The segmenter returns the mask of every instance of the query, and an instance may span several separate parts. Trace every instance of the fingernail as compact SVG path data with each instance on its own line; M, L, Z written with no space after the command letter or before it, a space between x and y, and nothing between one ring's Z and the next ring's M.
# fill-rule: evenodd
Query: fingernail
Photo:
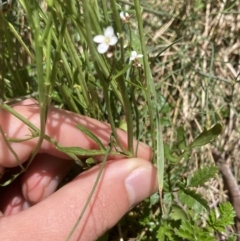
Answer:
M7 216L15 214L20 212L30 207L29 203L22 198L22 197L17 196L15 197L11 200L11 201L10 205L8 205L4 213Z
M48 177L44 177L41 183L43 188L44 188L44 193L42 197L42 199L44 199L50 195L56 190L59 183L59 177L57 176L53 177L55 178Z
M130 204L130 208L131 208L141 201L150 196L156 189L156 178L155 173L152 166L148 165L141 167L132 171L125 180L125 185L128 195Z
M57 175L55 178L53 178L49 176L42 176L37 173L33 175L32 176L32 177L28 179L28 180L23 186L23 188L22 188L25 199L33 204L37 203L43 200L53 193L56 189L59 183L59 179Z
M27 209L31 207L29 206L31 206L29 202L25 201L22 203L22 210L26 210Z

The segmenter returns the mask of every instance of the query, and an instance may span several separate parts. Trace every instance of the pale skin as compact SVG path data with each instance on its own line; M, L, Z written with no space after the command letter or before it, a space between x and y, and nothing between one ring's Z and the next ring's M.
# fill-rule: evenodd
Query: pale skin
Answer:
M99 171L100 166L98 165L82 173L72 181L56 191L57 187L72 167L73 161L64 154L60 153L54 146L44 141L38 154L34 159L30 167L26 172L10 185L0 189L0 208L1 212L0 225L0 240L14 241L19 240L33 241L52 240L65 240L76 221L91 191ZM95 240L116 224L132 207L152 194L157 190L156 170L151 163L152 151L147 145L140 143L136 158L126 158L119 156L110 156L107 162L95 193L81 221L71 239L72 241L81 240L87 241ZM101 139L103 143L107 146L111 132L109 125L90 118L51 107L48 113L46 128L46 134L52 137L63 146L77 146L88 149L97 149L96 143L79 131L76 127L77 123L86 127ZM7 138L15 138L22 139L30 135L29 128L12 115L0 109L0 123ZM39 128L39 107L35 100L29 99L14 105L14 109ZM7 168L12 168L18 165L15 158L5 144L0 134L0 174ZM10 144L23 164L27 160L37 142L37 138L20 143ZM118 134L123 146L127 147L127 134L119 129ZM138 144L135 140L134 147Z

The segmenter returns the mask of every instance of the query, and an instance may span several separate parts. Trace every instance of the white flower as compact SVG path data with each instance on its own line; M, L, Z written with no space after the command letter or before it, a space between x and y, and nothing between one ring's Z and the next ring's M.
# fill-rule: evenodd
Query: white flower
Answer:
M120 13L120 17L122 21L126 23L129 22L130 17L128 13L124 13L122 10Z
M114 32L113 27L109 26L104 30L104 35L98 35L93 38L93 41L99 44L97 48L98 52L101 54L102 54L108 51L109 47L115 45L117 43L118 39L115 35Z
M144 56L141 54L137 54L137 52L136 51L132 51L130 57L130 61L134 61L138 59L138 58L142 58Z

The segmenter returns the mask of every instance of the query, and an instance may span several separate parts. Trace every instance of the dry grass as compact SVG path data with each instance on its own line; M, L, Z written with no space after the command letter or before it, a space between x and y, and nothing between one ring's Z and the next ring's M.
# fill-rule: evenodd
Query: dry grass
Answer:
M154 59L152 68L155 80L159 87L159 93L174 107L170 113L171 125L164 128L165 142L173 142L175 129L182 124L185 128L189 142L205 127L209 128L214 124L218 122L223 125L223 132L215 142L211 144L194 151L190 164L191 168L189 172L189 163L182 163L188 175L207 163L217 162L216 156L212 156L215 151L220 154L222 162L226 162L239 184L240 178L239 160L240 154L240 114L240 98L239 94L240 88L240 3L236 1L179 1L175 4L170 1L151 1L149 7L160 13L148 11L144 12L145 26L148 33L147 38L150 56ZM211 208L216 207L220 202L231 199L220 174L217 178L208 183L208 190L204 189L204 195L209 201ZM159 53L162 49L180 38L184 38L160 54Z

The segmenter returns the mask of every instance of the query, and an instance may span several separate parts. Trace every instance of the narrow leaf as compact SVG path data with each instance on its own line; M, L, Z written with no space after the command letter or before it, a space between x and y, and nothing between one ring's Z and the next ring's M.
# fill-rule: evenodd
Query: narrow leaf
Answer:
M84 126L77 124L77 128L81 131L86 135L90 137L92 140L96 142L101 150L106 150L105 146L104 146L99 138L86 128Z
M179 159L179 157L176 157L171 151L169 144L165 143L164 144L164 150L165 158L169 161L173 163L176 163Z
M1 187L6 186L12 183L19 175L23 173L22 171L16 174L12 175L13 176L2 184L0 184L0 186L3 186Z
M184 126L180 126L179 128L178 126L177 133L177 140L178 144L181 149L186 150L187 148L185 137L185 131L183 127Z
M69 155L73 155L72 154L79 156L89 156L104 155L106 151L104 150L92 150L86 149L79 147L59 147L58 145L57 149Z
M206 145L207 144L215 138L220 134L221 134L222 128L221 124L218 123L210 129L209 130L205 130L191 143L190 148L192 148Z
M63 152L71 158L73 159L71 160L74 160L76 164L81 165L79 166L83 166L83 164L81 160L74 154L67 152L61 151Z

